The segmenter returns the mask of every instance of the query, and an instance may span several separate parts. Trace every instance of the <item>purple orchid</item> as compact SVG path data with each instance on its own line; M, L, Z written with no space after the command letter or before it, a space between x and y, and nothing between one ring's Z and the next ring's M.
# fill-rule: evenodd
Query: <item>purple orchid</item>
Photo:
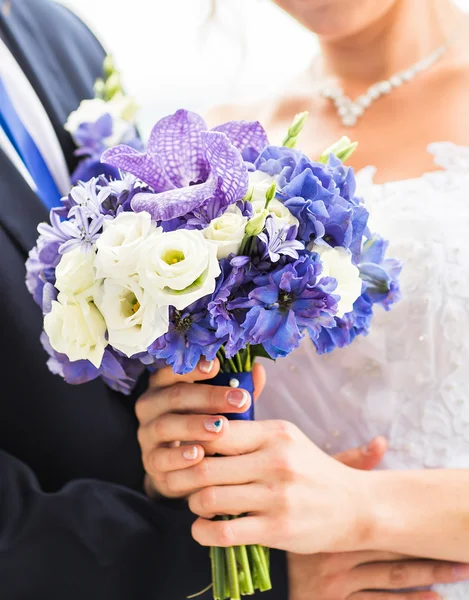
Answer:
M159 121L152 130L145 153L139 152L129 146L121 145L105 151L102 157L103 162L135 175L152 188L154 193L139 193L132 199L132 208L135 212L148 211L156 221L166 221L186 215L201 208L208 201L215 202L221 207L225 207L244 198L248 189L248 171L243 155L251 159L267 145L266 133L258 122L230 122L210 130L199 115L181 109L174 114Z
M279 261L282 255L295 259L299 258L298 250L305 250L305 245L301 242L296 240L298 229L296 225L289 225L272 216L266 218L265 231L261 233L258 237L265 246L264 259L270 258L271 262L275 263Z

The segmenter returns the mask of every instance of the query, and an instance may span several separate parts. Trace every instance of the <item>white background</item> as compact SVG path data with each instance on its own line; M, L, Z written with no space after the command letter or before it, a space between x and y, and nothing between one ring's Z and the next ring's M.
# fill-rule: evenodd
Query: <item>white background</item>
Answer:
M182 107L203 112L209 107L228 102L249 101L275 92L282 84L307 67L316 48L315 38L268 0L224 0L220 3L223 9L216 22L207 23L211 0L91 0L60 0L77 14L92 28L106 48L112 52L123 75L127 91L135 95L141 107L140 123L145 131L161 116Z
M316 39L268 0L223 0L219 3L223 9L216 23L207 24L207 19L211 5L210 0L60 0L73 9L96 33L106 48L112 52L124 77L126 89L136 97L140 105L140 126L144 134L162 116L182 107L203 112L209 107L219 104L248 101L272 94L306 68L317 49ZM469 0L456 0L462 7L469 11Z

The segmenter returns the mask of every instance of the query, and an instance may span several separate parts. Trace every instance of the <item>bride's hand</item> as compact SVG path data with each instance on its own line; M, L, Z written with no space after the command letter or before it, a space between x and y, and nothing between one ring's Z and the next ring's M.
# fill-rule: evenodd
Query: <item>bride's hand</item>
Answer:
M421 591L396 593L394 590L410 589L460 581L462 577L457 575L453 564L428 560L415 560L404 556L381 552L354 552L348 553L305 555L288 554L289 586L289 600L441 600L441 596L435 592Z
M206 466L200 464L206 454L220 453L227 455L240 453L242 449L237 446L242 437L245 423L228 422L220 413L243 412L248 408L251 401L250 397L243 398L241 390L205 385L197 385L192 382L210 379L218 373L219 364L216 359L212 364L202 359L194 372L184 376L175 375L169 367L159 370L151 379L149 389L138 401L135 408L139 422L138 437L141 446L143 463L146 470L145 487L148 495L160 494L170 498L184 497L198 489L198 483L186 486L176 474L195 467L203 471ZM386 441L378 437L365 447L350 450L336 455L336 459L351 467L359 469L372 469L379 463L386 450ZM265 381L265 372L259 364L254 367L255 397L261 392ZM213 424L218 421L221 426L214 431Z
M198 466L188 470L171 473L169 479L172 489L201 489L189 497L189 505L192 511L200 517L193 526L193 536L201 545L222 547L249 544L259 544L296 553L338 552L362 549L361 542L366 539L371 500L366 494L366 473L348 467L322 452L296 426L284 421L239 423L237 435L221 444L218 453L227 454L230 444L235 445L238 456L207 458ZM249 515L233 520L210 520L214 515Z

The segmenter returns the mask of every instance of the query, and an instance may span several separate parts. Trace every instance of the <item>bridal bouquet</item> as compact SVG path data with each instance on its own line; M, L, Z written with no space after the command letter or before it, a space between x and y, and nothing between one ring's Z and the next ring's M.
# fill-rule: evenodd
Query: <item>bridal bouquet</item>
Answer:
M39 225L39 237L27 263L27 285L44 314L43 344L49 355L48 368L74 385L100 377L115 390L129 394L142 371L168 364L179 374L192 372L202 355L210 360L219 357L222 373L220 383L250 387L249 373L257 356L275 359L287 356L308 335L320 354L349 345L356 336L368 333L375 303L387 309L399 298L399 263L385 256L387 242L367 229L368 213L357 192L353 170L342 163L355 148L346 137L314 161L294 148L306 115L297 116L282 146L271 146L259 122L229 122L209 130L201 116L182 109L156 123L145 150L122 144L106 149L101 160L114 169L117 177L101 176L78 182L50 216L50 224ZM270 588L268 550L258 546L211 550L214 599L235 598Z

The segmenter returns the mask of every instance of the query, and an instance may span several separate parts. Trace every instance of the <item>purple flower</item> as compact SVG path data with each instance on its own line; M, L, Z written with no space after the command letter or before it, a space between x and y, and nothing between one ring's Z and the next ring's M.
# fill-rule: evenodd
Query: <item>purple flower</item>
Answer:
M126 395L130 395L145 367L140 361L123 357L109 347L105 350L100 368L96 368L92 363L86 360L70 361L66 355L57 352L51 347L49 339L45 332L42 332L40 340L44 348L49 355L47 366L51 372L64 378L67 383L77 385L102 377L103 381L112 389Z
M364 291L354 304L352 312L347 314L341 319L335 318L335 324L332 328L328 328L321 331L318 337L313 337L313 342L320 354L331 352L337 347L342 348L351 344L358 335L367 335L370 329L374 305L378 304L389 310L392 305L400 299L399 277L402 267L401 263L394 259L385 259L388 242L376 235L372 235L364 244L359 263L360 274L364 284Z
M149 353L157 359L164 359L173 369L175 373L185 374L194 370L202 354L209 360L213 360L223 341L218 339L211 325L206 305L206 298L196 302L185 309L180 311L172 307L170 309L170 318L169 331L155 341L149 349Z
M400 299L400 293L399 278L402 268L402 264L398 261L394 259L386 259L385 254L389 243L377 235L373 235L364 243L359 265L360 275L365 284L365 293L373 304L378 303L387 310L396 302Z
M222 271L222 275L218 280L216 289L213 295L212 301L208 304L208 309L213 327L215 329L216 337L224 342L225 350L227 357L231 358L249 342L248 333L242 327L247 311L244 309L237 309L229 310L228 305L239 293L239 289L246 281L246 273L243 265L239 266L233 261L230 262L225 259L220 264Z
M101 203L100 209L101 213L107 216L116 216L123 211L131 212L131 202L135 195L143 191L147 191L147 186L140 181L134 176L130 174L126 174L122 179L106 182L105 189L109 192Z
M266 134L259 123L231 122L209 131L203 119L195 113L179 110L173 115L159 121L152 130L146 152L142 153L123 145L105 151L101 160L135 175L150 186L154 192L137 194L132 201L132 208L137 212L148 211L156 221L165 221L186 215L199 209L209 200L223 207L238 201L244 197L248 188L248 175L242 152L248 152L251 157L253 149L260 152L267 142Z
M343 348L351 344L358 335L368 335L374 310L372 304L365 294L358 298L354 304L353 311L347 314L341 319L335 317L335 322L334 327L322 328L318 336L312 336L312 341L316 348L319 354L329 353L338 348Z
M264 259L268 257L274 263L279 262L281 255L296 259L299 257L298 250L305 250L304 244L296 239L299 228L295 225L291 226L273 217L267 217L265 225L265 231L261 233L258 237L265 246Z
M79 247L85 252L89 251L99 236L104 222L104 217L101 215L89 219L87 215L88 209L83 209L79 206L74 206L74 220L69 220L61 221L56 211L52 210L50 214L51 225L44 223L39 224L38 231L42 237L45 245L52 253L61 254L73 249ZM57 265L61 257L58 257Z
M312 241L323 239L331 246L342 246L351 250L355 260L357 260L368 218L368 213L359 198L354 195L356 185L353 171L350 167L346 167L332 154L327 165L315 162L296 150L280 147L268 146L261 154L256 162L256 168L276 178L277 186L277 196L299 221L299 238L307 244Z
M303 329L307 330L312 337L317 336L323 327L330 327L334 325L333 316L337 309L337 301L333 294L337 282L333 279L320 277L322 266L316 256L301 256L297 261L266 275L262 275L254 279L254 288L249 294L248 299L239 299L228 304L228 308L250 308L242 326L252 339L252 344L262 344L271 358L284 357L297 347L304 336Z
M83 157L79 164L73 173L71 178L74 185L80 181L87 181L91 178L101 175L105 175L111 178L119 178L119 172L117 168L102 163L100 159L102 154L109 146L109 140L112 136L115 125L111 114L104 114L95 122L89 122L81 123L73 135L78 148L75 152L75 156ZM120 140L137 150L143 150L143 145L134 126L129 122L124 139Z

